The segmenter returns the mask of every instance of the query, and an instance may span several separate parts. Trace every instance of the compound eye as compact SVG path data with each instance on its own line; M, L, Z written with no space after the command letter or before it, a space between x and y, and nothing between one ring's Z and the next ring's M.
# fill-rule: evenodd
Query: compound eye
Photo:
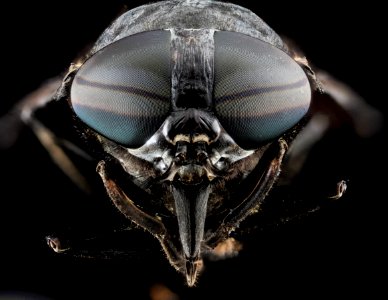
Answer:
M160 127L170 111L171 84L170 59L170 33L166 31L149 31L124 38L107 46L88 59L79 70L74 79L71 89L71 101L74 112L83 122L97 132L114 141L129 147L137 147L143 145Z
M220 31L215 33L215 65L214 106L218 118L225 129L240 146L247 148L255 148L262 143L278 137L299 122L309 109L311 97L311 90L307 77L301 67L287 54L274 46L257 39L237 33Z

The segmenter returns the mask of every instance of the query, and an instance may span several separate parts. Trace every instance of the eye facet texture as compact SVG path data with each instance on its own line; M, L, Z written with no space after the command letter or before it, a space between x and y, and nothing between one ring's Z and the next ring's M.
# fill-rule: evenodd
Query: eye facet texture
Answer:
M170 110L171 85L170 56L170 31L151 31L127 37L111 44L98 52L83 64L74 79L71 90L71 102L76 115L85 123L97 132L114 141L130 147L137 147L143 145L157 130L162 124Z
M224 128L235 140L242 147L253 148L263 142L270 140L279 136L296 124L307 112L310 104L311 96L310 86L307 78L301 67L290 57L282 51L265 42L238 33L221 31L214 34L215 41L214 68L215 72L214 95L214 105L216 114Z

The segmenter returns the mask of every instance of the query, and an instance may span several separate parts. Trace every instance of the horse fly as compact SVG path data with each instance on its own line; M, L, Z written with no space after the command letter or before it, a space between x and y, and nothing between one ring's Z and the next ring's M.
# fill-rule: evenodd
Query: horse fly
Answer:
M257 212L278 179L281 169L288 169L288 181L299 171L310 148L332 125L318 104L326 101L346 112L360 134L366 134L374 128L358 127L363 118L376 118L378 113L362 101L350 89L321 71L314 71L304 56L281 39L271 28L252 12L234 4L203 0L175 1L171 0L145 5L126 12L114 21L102 34L86 56L72 64L64 77L50 81L15 107L1 122L9 125L19 119L30 126L60 168L83 190L89 190L87 181L63 149L66 144L58 144L54 134L37 116L37 112L58 104L65 106L64 114L68 114L83 142L93 149L89 155L95 160L98 173L109 197L120 212L131 222L151 233L159 242L171 265L185 276L188 286L194 286L203 265L203 258L208 257L233 255L241 247L230 235L250 215ZM67 252L58 238L47 237L48 244L57 252ZM346 191L346 181L340 181L338 187L338 193L330 198L337 199Z

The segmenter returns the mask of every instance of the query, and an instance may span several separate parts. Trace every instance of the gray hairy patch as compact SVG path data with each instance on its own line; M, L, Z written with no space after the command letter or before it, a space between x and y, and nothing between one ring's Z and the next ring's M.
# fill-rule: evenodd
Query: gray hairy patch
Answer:
M97 41L89 55L93 54L111 43L128 36L145 31L177 28L196 29L208 29L238 32L265 41L282 50L288 52L287 48L279 36L259 17L249 10L234 4L205 0L169 0L141 6L126 12L113 22L103 33Z

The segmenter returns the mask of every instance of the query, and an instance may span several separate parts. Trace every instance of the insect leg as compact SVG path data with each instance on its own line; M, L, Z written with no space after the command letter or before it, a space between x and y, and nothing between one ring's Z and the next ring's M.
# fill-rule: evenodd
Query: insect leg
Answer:
M46 236L45 240L47 244L54 252L68 256L79 258L105 259L138 257L140 252L144 254L153 250L150 247L149 249L142 247L141 250L135 247L124 247L120 244L112 244L111 237L115 236L115 239L119 239L123 237L136 240L136 232L132 226L119 227L119 228L113 228L105 232L95 233L91 235L90 234L79 236L75 236L71 233L63 233ZM106 239L109 239L109 248L106 248Z
M256 212L260 204L267 195L277 178L280 171L280 167L288 146L284 140L280 139L278 143L278 150L276 155L270 162L262 176L259 180L254 188L240 205L233 209L225 218L217 230L208 237L208 244L216 246L220 242L226 239L229 235L246 217L255 212Z
M92 192L85 178L71 160L58 143L55 134L36 119L32 118L29 121L29 125L37 137L41 144L45 147L54 163L82 190L88 194Z
M70 142L57 138L55 134L47 127L35 117L35 112L56 99L55 97L58 89L63 84L61 79L55 78L42 85L40 88L28 95L19 103L6 115L0 119L0 134L2 138L0 141L0 148L5 148L9 147L16 141L19 132L24 124L30 127L40 142L48 152L55 164L82 190L87 193L90 193L90 188L86 180L62 148L65 147L85 158L88 157L80 149Z
M171 239L163 223L155 217L153 217L139 209L134 203L115 182L114 180L110 178L106 169L105 161L100 161L97 167L97 171L101 177L108 194L112 201L121 213L130 220L137 225L150 232L152 235L158 239L168 258L172 266L174 266L179 272L184 272L184 266L181 261L180 256Z
M0 143L0 149L6 149L13 145L18 137L20 131L24 124L28 126L34 112L54 100L54 96L61 83L61 79L55 77L44 84L36 90L25 97L12 108L10 112L0 118L0 132L1 136Z
M330 130L346 125L354 129L358 136L365 138L369 137L378 131L382 123L382 117L381 113L367 103L355 92L349 87L335 79L323 71L319 71L315 73L322 91L315 91L311 109L312 116L309 122L292 143L286 157L283 169L287 177L281 177L281 184L287 184L300 172L313 146Z
M340 121L349 121L357 134L361 137L370 137L379 130L382 124L382 116L380 112L371 106L360 96L348 86L334 78L324 71L317 71L317 77L321 84L326 95L336 106L344 111L348 118L344 118ZM322 101L328 102L328 99L319 99Z
M281 176L280 185L289 184L295 176L299 173L303 166L311 150L316 143L323 137L330 126L330 122L327 116L321 114L317 114L312 116L311 120L309 122L292 143L286 156L283 168L285 176Z

